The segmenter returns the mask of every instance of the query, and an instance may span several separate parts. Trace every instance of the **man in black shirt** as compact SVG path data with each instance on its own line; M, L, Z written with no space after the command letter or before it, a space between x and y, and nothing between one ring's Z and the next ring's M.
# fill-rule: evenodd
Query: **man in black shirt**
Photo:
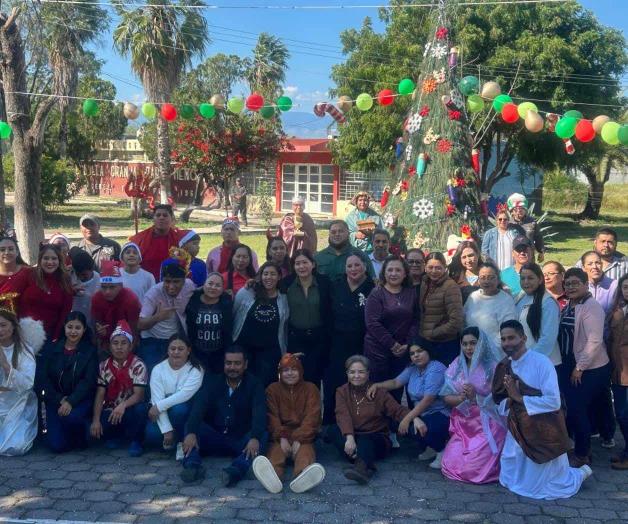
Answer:
M246 371L248 362L243 349L238 346L232 346L225 351L224 364L224 374L220 375L205 374L202 387L194 396L192 408L186 426L186 435L183 444L184 456L181 477L186 483L204 479L205 470L202 465L201 454L206 453L227 454L236 456L231 465L223 469L223 483L228 487L233 486L244 477L256 456L263 451L267 440L266 425L266 403L264 390L259 380Z

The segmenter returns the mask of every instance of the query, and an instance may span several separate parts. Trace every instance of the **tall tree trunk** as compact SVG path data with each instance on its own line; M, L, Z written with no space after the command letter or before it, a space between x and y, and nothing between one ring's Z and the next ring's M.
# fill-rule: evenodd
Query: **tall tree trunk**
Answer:
M0 144L0 228L4 228L8 225L6 207L5 182L5 176L3 166L3 151L2 144ZM7 120L4 99L4 90L0 85L0 120L5 121Z
M604 190L604 183L596 179L589 180L589 185L585 207L578 217L583 219L595 219L599 218Z
M60 105L59 109L60 113L59 131L58 138L58 149L60 158L65 159L67 155L68 133L68 123L67 121L68 105L64 103Z
M168 128L168 123L161 116L157 116L157 156L160 187L160 199L161 203L168 204L168 198L171 194L171 174L170 151Z

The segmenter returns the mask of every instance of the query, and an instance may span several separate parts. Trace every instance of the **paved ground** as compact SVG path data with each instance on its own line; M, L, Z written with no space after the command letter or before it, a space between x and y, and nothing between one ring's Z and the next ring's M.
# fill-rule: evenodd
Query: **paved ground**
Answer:
M363 487L346 480L342 474L343 463L329 445L319 445L319 459L327 469L327 478L320 487L307 494L296 495L287 490L278 495L270 495L252 478L244 480L234 489L222 488L218 471L227 464L226 458L207 459L208 477L201 485L183 485L179 478L180 466L162 453L150 452L139 458L129 458L123 450L111 451L96 447L84 452L55 456L39 447L23 458L0 458L0 518L71 520L161 524L165 522L256 522L269 521L293 523L315 522L403 523L420 521L522 523L607 523L628 521L628 472L613 471L608 465L609 453L594 440L594 474L575 498L557 501L535 501L516 496L497 485L472 486L445 480L440 473L417 461L411 445L380 464L379 471L369 486Z

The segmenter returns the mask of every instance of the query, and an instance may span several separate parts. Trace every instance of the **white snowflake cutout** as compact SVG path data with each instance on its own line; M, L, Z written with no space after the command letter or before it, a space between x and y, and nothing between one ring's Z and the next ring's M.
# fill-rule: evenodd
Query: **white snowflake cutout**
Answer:
M411 134L418 132L420 130L423 118L418 111L410 116L407 122L406 129Z
M441 84L445 82L446 78L445 68L441 68L440 70L434 70L432 74L433 77L438 84Z
M437 44L431 47L431 56L437 59L441 59L446 57L448 54L448 49L446 45L444 44Z
M390 213L386 213L383 217L384 224L386 228L391 228L394 224L394 216ZM399 189L400 191L401 183L398 184ZM393 194L395 194L394 191Z
M450 98L452 103L459 109L463 109L464 107L464 100L462 95L458 89L457 88L453 88L450 92Z
M408 161L412 160L411 159L413 148L411 144L408 144L405 151L406 155L406 160Z
M413 203L413 211L414 215L421 219L425 219L433 215L434 211L434 204L429 200L424 198Z

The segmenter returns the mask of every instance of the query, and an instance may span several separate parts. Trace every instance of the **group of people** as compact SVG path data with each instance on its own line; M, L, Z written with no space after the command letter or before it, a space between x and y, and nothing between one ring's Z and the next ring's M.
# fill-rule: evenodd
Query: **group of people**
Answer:
M228 454L235 458L221 473L226 486L233 486L251 470L264 487L274 494L282 490L287 463L294 464L289 488L298 494L323 482L326 468L316 461L316 439L332 444L349 463L343 474L349 479L365 485L376 471L376 463L409 439L418 445L419 457L451 479L471 483L497 482L520 495L548 499L573 496L592 469L591 435L599 433L602 447L614 447L615 422L628 440L628 260L617 251L617 234L609 228L599 229L593 246L572 269L550 260L537 265L545 250L524 198L515 194L496 215L496 226L479 239L462 240L449 254L411 249L401 255L390 255L390 235L369 205L368 195L359 193L353 215L329 224L328 246L316 253L315 231L298 198L276 232L269 236L264 262L240 239L239 220L230 216L222 222L222 243L199 260L200 235L176 228L171 207L156 205L153 226L121 245L100 235L98 218L87 214L79 220L84 239L75 247L60 233L42 244L35 267L21 260L16 238L0 237L0 455L26 454L38 434L54 453L84 448L97 439L109 447L127 445L130 456L140 456L148 446L171 451L182 464L181 478L190 483L204 478L203 454ZM628 450L614 456L612 468L628 470Z

